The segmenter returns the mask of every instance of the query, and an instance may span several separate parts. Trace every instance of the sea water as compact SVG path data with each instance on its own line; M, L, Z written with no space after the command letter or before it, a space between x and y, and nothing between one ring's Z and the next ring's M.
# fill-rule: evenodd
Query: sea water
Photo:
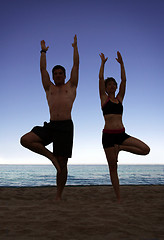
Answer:
M56 172L55 168L51 165L0 165L0 187L24 187L47 186L52 186L56 185ZM120 181L120 185L164 185L164 165L118 165L118 172ZM96 185L111 185L109 174L108 165L68 165L68 174L67 185L73 186Z

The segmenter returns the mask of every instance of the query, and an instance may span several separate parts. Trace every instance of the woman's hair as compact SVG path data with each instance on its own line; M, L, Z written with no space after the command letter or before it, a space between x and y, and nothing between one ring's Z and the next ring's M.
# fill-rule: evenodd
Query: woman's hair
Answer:
M60 65L57 65L53 67L52 71L52 75L54 78L54 71L57 69L61 69L63 72L65 77L66 75L66 71L64 67Z
M115 84L117 88L117 83L115 79L112 77L108 77L110 78L105 79L105 88L106 88L108 83L112 81L115 83Z

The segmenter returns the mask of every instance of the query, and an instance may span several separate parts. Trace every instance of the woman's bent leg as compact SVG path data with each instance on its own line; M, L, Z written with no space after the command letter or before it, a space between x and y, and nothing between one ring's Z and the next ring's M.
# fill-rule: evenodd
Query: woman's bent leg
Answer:
M138 139L133 137L130 137L124 141L119 147L119 151L121 151L121 150L129 152L140 155L147 155L150 151L150 149L145 143Z

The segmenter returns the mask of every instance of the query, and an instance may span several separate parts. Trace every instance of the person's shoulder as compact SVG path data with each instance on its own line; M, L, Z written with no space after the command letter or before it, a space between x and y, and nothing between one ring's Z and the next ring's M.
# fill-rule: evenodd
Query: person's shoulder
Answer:
M102 95L101 94L100 100L101 98L101 106L103 107L106 103L109 98L107 94L106 93Z
M49 89L56 88L56 86L51 80L50 83Z
M77 85L72 82L70 78L65 84L66 87L72 88L76 89L77 87Z
M119 93L116 97L116 98L121 104L123 101L123 100L119 95Z

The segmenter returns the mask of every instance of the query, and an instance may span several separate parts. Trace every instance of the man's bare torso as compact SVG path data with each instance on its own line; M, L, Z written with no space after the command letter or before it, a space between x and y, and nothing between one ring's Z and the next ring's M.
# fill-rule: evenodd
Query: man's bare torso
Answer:
M67 82L67 83L60 86L56 86L52 83L49 89L46 93L46 95L49 107L50 115L50 119L53 120L57 121L60 120L66 120L71 119L71 112L74 100L75 100L76 94L76 87L71 85L70 81Z

